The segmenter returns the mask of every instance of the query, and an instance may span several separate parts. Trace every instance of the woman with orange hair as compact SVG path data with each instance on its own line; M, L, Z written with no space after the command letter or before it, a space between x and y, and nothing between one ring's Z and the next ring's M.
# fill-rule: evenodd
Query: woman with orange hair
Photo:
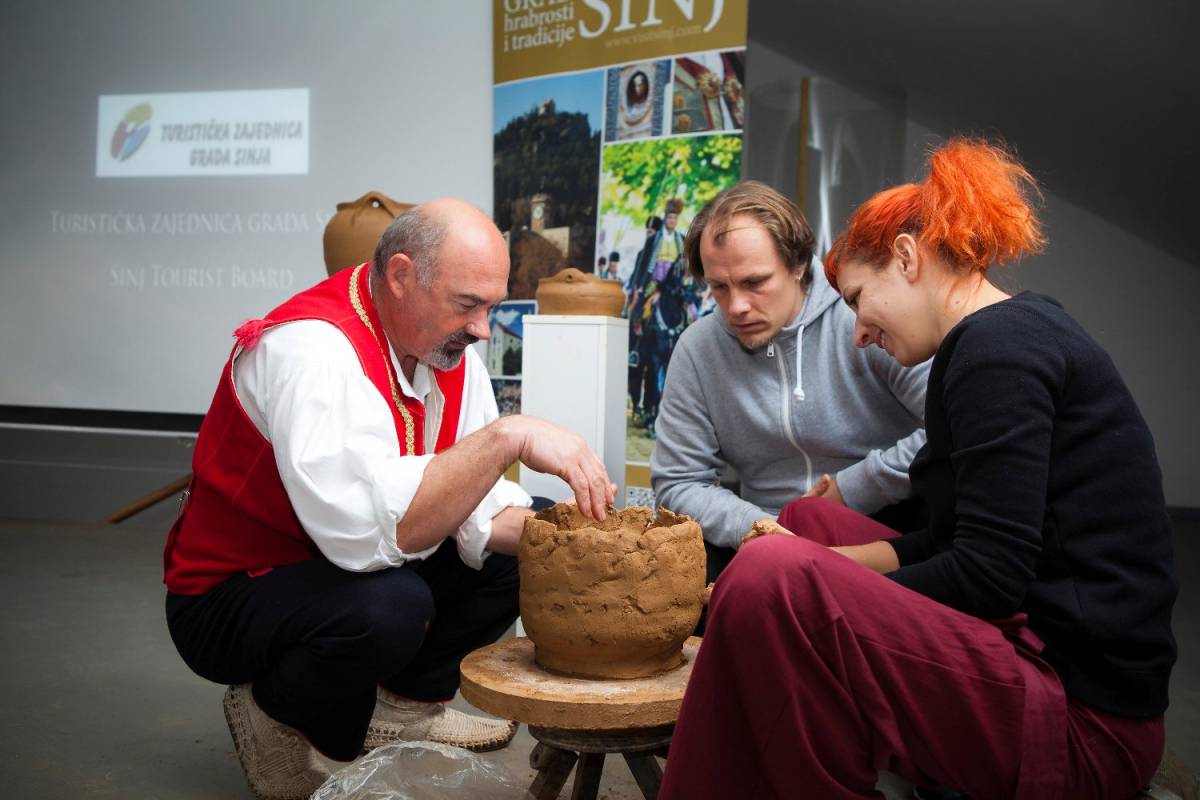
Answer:
M1177 589L1168 521L1152 436L1109 356L1053 299L1026 292L1011 296L988 281L989 268L1041 250L1045 240L1031 204L1038 190L1030 174L1006 151L983 141L955 139L932 154L927 180L881 192L858 209L825 261L827 276L857 315L856 344L881 347L906 366L932 358L926 402L927 443L911 465L912 485L930 506L929 528L902 536L837 504L810 497L787 506L778 522L797 536L767 536L745 545L713 589L706 634L683 703L660 797L811 797L824 799L873 797L877 770L890 770L918 783L950 785L973 798L1131 798L1149 781L1162 755L1168 678L1177 653L1169 621Z

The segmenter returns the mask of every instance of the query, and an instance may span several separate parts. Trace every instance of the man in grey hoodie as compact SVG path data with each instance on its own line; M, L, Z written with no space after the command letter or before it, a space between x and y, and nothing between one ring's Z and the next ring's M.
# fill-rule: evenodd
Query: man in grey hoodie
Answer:
M742 539L760 519L773 525L782 507L804 494L828 497L865 514L877 514L912 496L907 468L925 440L923 421L928 362L906 369L878 348L858 349L853 340L855 317L813 262L814 235L795 204L764 184L748 180L721 193L694 218L684 246L692 275L707 282L719 309L686 328L672 354L661 403L650 475L659 504L697 519L705 536L711 581L732 558ZM727 464L740 478L740 496L719 483ZM903 529L904 522L884 513L883 521Z

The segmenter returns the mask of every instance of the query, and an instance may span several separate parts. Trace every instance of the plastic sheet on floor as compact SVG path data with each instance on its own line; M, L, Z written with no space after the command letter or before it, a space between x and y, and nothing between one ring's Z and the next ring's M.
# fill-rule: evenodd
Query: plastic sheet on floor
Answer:
M397 742L376 749L335 773L312 796L312 800L443 800L448 797L462 797L474 800L512 800L526 796L526 787L517 783L505 768L484 756L462 749L431 742Z

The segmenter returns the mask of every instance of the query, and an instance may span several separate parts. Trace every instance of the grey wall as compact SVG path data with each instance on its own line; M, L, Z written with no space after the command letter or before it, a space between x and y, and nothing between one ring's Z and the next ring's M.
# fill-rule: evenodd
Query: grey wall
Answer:
M155 491L169 485L190 473L194 436L77 429L0 425L0 518L98 522ZM132 517L138 524L161 528L165 536L179 505L174 496Z
M1055 296L1109 351L1137 400L1155 436L1168 504L1200 508L1200 421L1197 414L1200 361L1196 353L1196 303L1200 296L1200 270L1159 250L1077 206L1049 194L1045 214L1050 240L1046 254L1018 270L1023 286Z

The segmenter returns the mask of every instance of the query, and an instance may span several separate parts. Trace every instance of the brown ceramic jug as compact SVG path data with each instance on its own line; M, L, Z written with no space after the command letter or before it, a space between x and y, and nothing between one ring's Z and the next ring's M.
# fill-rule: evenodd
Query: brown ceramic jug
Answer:
M539 315L596 315L620 317L625 301L625 297L621 282L617 280L606 280L569 266L550 277L539 279L536 295Z
M327 271L330 276L345 268L371 260L380 236L393 219L414 205L395 201L380 192L370 191L353 201L337 203L337 212L326 225L323 238L324 259Z
M584 516L575 504L561 503L526 518L518 552L520 610L522 622L535 647L535 661L541 668L562 674L593 679L635 678L667 672L683 664L682 645L695 629L705 598L705 551L700 526L692 519L660 508L657 513L643 506L609 510L604 522Z

